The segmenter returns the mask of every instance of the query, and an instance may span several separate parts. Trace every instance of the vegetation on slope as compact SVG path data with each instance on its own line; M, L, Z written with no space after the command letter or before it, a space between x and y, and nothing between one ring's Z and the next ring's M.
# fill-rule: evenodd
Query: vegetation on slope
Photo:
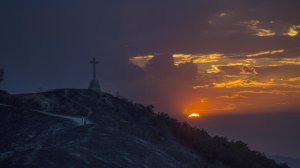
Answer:
M266 157L263 153L256 151L250 150L249 146L241 141L230 141L226 138L217 136L211 137L205 130L197 128L191 126L185 122L180 122L174 118L165 113L155 113L152 105L144 106L139 104L135 104L129 101L125 98L117 98L116 100L126 104L127 107L123 109L129 109L137 115L142 116L147 113L147 117L155 116L155 119L153 123L166 124L176 138L183 144L189 147L215 165L225 165L230 167L243 168L286 168L290 167L286 164L282 164L278 165L275 161ZM115 106L120 108L120 105Z
M101 109L109 112L113 115L118 116L131 124L113 123L121 126L125 131L138 136L158 143L163 141L167 136L164 128L168 129L172 134L182 145L186 146L208 161L213 165L220 165L220 167L245 168L288 168L287 164L276 164L273 160L269 159L263 154L249 149L248 145L240 141L230 141L225 138L216 136L212 137L205 131L191 126L185 122L180 122L165 113L154 113L152 105L146 106L134 103L125 98L104 93L100 96L94 92L83 90L68 90L68 94L65 90L56 90L45 93L40 93L43 97L50 98L55 97L56 101L53 112L58 111L68 111L69 107L66 103L67 100L64 95L67 94L75 100L89 107L96 109ZM1 101L14 106L16 108L24 109L24 106L31 106L27 108L41 108L39 104L33 99L24 99L23 95L10 96L3 93L1 97ZM96 121L101 119L101 114L90 116ZM30 94L28 95L34 97L40 94ZM82 97L81 94L88 95L88 97ZM72 107L77 109L76 106Z
M184 122L183 123L179 122L175 119L170 117L164 113L159 113L158 116L162 121L166 122L169 127L175 136L183 143L188 146L192 148L201 155L207 158L211 162L221 162L226 165L233 167L242 168L288 168L288 165L284 164L277 165L273 160L269 159L263 154L261 152L255 151L250 150L248 145L240 141L230 141L226 138L216 136L212 137L205 131L197 128L191 127L188 123Z

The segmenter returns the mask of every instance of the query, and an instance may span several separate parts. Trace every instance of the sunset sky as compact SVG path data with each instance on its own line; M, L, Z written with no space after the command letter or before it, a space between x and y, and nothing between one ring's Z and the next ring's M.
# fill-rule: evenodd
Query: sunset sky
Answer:
M181 120L189 120L194 125L203 127L213 133L244 140L256 149L262 150L269 154L280 154L289 156L300 157L300 136L296 129L300 127L300 19L300 1L296 0L149 0L92 0L84 1L74 0L70 1L64 0L43 1L37 0L2 0L0 4L0 67L5 68L5 80L0 85L0 89L5 89L12 93L35 92L41 88L45 90L60 88L87 88L91 75L90 59L95 56L99 61L98 76L103 90L114 94L118 91L121 95L140 103L154 104L157 111L164 111ZM188 118L189 114L200 114L200 119ZM283 131L284 137L280 136Z

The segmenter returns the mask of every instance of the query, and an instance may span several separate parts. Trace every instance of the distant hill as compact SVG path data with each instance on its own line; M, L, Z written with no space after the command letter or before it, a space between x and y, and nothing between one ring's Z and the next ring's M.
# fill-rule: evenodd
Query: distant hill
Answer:
M299 159L287 157L278 155L274 155L269 157L271 158L277 162L278 163L286 163L292 168L300 168L300 159L298 158Z
M186 123L182 123L164 113L155 113L152 106L146 106L128 101L126 98L116 97L106 93L101 94L87 90L62 89L41 93L12 95L0 91L0 167L19 167L42 168L65 167L88 168L92 167L111 168L215 168L287 168L288 166L283 164L279 165L259 152L250 150L246 144L240 141L229 141L225 138L219 137L211 137L206 131L195 128Z

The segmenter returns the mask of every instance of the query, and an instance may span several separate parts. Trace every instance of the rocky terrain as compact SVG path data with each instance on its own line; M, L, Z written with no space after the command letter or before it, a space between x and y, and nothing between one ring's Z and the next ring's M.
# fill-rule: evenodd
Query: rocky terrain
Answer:
M15 167L46 168L60 167L89 168L93 167L108 168L231 168L287 168L285 164L279 165L258 152L250 150L247 145L239 141L235 142L230 142L224 138L209 136L205 131L192 127L185 123L181 123L165 114L153 112L153 107L133 103L124 98L116 97L106 93L99 93L87 90L63 89L40 93L11 95L1 90L0 97L0 167Z

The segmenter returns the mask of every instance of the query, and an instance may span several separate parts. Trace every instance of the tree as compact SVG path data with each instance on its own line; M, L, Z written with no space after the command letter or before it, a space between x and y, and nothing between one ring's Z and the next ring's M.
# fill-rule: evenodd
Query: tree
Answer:
M4 73L4 69L0 68L0 82L4 81L3 80Z

